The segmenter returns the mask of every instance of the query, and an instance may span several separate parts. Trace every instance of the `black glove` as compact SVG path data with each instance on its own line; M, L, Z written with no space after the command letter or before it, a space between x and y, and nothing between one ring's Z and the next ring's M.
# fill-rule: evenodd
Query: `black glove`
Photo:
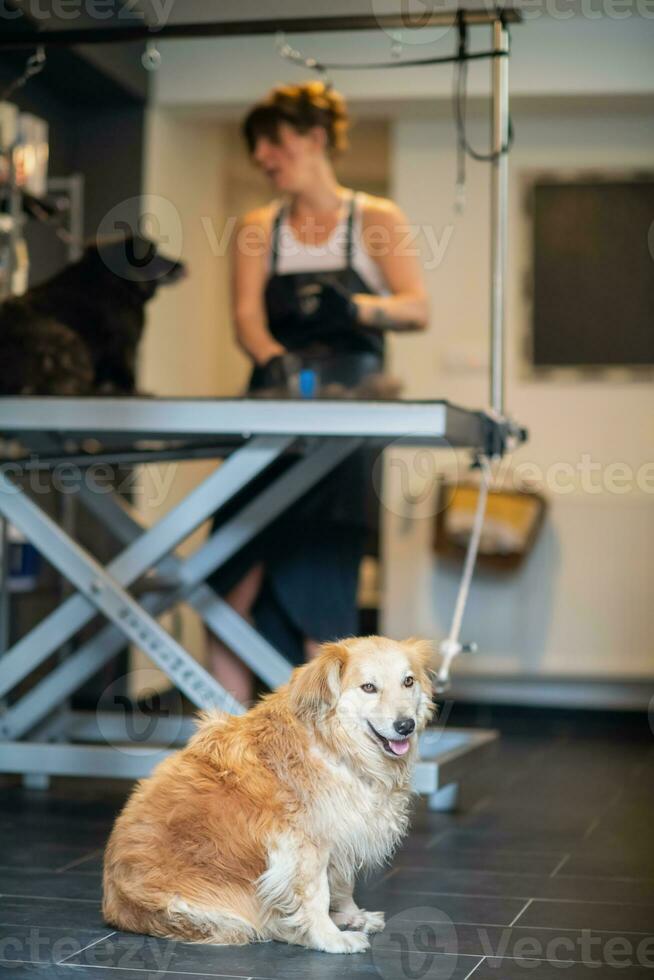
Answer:
M305 284L299 281L297 291L298 310L303 322L303 335L310 340L316 340L328 337L331 335L351 331L356 327L358 316L357 307L351 295L336 278L327 275L311 276Z
M286 353L282 355L275 355L259 368L260 387L267 389L271 388L289 390L291 380L301 369L301 361L297 356L291 353Z

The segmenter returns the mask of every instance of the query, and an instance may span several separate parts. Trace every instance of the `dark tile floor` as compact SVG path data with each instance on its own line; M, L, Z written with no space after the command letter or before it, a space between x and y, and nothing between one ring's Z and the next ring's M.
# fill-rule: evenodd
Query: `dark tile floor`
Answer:
M586 725L582 716L574 724L551 726L543 714L532 714L507 733L465 787L460 810L452 815L431 813L419 802L411 834L388 870L359 886L360 904L387 912L387 928L373 939L370 953L348 956L332 956L274 943L235 948L174 943L114 932L103 924L99 908L102 846L127 789L123 783L87 780L56 780L49 792L26 791L14 782L0 783L0 975L23 980L142 980L146 978L235 977L311 980L352 977L392 980L511 980L515 978L591 980L654 978L654 739L645 719L626 727Z

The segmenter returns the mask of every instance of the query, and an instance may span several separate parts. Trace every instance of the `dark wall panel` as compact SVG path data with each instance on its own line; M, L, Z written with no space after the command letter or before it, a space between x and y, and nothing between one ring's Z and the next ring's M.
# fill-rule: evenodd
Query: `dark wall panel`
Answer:
M535 366L641 366L654 364L654 238L652 220L654 213L654 179L627 181L593 181L538 183L534 188L534 283L533 352Z

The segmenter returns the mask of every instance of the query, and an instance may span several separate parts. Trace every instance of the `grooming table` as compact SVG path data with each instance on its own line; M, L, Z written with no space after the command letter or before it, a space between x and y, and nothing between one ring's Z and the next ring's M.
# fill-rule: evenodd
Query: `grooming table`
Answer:
M69 398L0 398L0 436L20 452L0 464L0 516L16 526L77 591L0 657L0 772L40 776L55 774L139 778L190 735L190 718L162 717L136 745L123 714L69 711L68 698L130 641L139 647L199 709L216 707L238 714L245 710L157 621L159 616L182 602L194 607L207 625L272 689L287 681L292 665L206 584L206 578L359 446L395 444L464 447L491 455L501 454L515 429L509 421L461 408L444 401L302 401L249 399ZM99 463L136 464L197 458L220 458L224 462L152 527L144 528L124 501L94 481L93 468ZM78 498L111 532L124 548L105 568L75 541L11 478L33 469L53 469L66 463L79 468ZM439 791L458 782L492 743L495 732L431 730L423 735L414 788L439 803ZM292 454L292 464L217 530L189 558L179 558L174 549L215 512L283 454ZM17 687L99 613L108 621L92 638L62 658L25 693L16 696ZM148 572L168 586L137 599L129 588Z

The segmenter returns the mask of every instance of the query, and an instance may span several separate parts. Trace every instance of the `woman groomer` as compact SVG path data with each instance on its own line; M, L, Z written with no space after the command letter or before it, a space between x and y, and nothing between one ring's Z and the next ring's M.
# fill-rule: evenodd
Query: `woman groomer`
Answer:
M240 225L233 256L233 309L238 342L254 364L248 390L280 386L299 362L318 368L321 380L352 386L382 369L385 330L412 331L426 327L428 310L419 264L406 247L407 221L393 202L356 193L338 184L331 159L345 149L348 120L343 97L319 81L275 88L244 120L243 133L253 161L265 173L281 200L246 215ZM296 663L314 654L320 642L357 632L357 579L366 534L365 495L371 472L364 453L356 453L263 532L254 544L210 580L212 584L243 617L253 618L262 634ZM212 635L211 648L213 673L238 699L247 702L253 697L250 671ZM213 522L219 526L226 515L220 511Z

